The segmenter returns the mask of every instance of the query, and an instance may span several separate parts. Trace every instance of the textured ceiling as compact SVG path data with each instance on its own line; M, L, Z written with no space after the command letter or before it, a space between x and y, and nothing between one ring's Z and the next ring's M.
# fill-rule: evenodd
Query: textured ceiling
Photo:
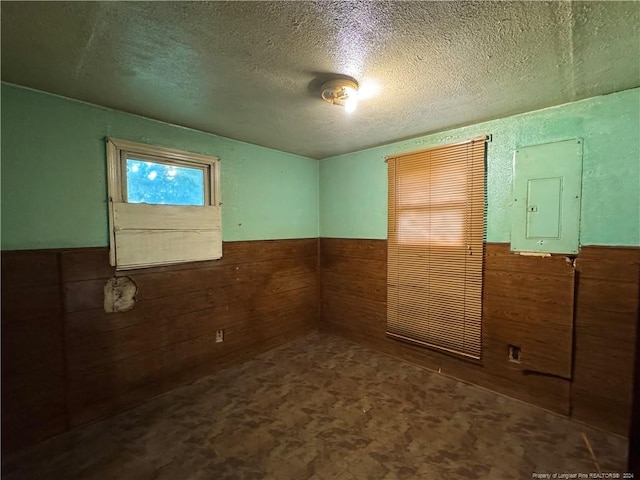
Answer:
M5 2L1 4L2 80L188 127L315 158L322 158L418 135L640 86L640 2L377 2L361 1L345 2ZM362 101L353 115L322 101L317 91L318 81L330 73L353 75L366 90L379 92Z

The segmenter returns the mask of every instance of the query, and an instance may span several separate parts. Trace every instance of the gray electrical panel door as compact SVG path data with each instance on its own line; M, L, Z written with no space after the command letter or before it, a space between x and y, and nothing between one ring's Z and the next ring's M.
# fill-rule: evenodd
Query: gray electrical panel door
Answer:
M520 148L515 151L513 170L513 197L511 229L511 251L578 254L581 195L582 167L582 139L572 140Z

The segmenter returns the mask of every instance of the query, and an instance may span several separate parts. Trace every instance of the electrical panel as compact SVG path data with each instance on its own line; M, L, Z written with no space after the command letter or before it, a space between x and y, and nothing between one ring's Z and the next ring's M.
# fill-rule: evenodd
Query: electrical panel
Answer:
M513 198L511 224L511 250L517 252L532 252L573 254L578 253L582 178L582 151L583 143L581 139L518 148L515 152L513 166Z

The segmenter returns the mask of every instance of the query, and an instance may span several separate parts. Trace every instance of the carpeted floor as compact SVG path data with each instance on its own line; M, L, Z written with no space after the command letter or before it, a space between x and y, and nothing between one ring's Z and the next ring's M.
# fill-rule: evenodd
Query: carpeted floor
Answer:
M603 471L624 472L627 441L505 397L435 374L339 338L321 334L315 334L153 399L138 407L42 443L18 458L4 479L131 479L150 480L229 479L326 480L381 479L531 479L534 473L587 473L595 471L580 433L588 434Z

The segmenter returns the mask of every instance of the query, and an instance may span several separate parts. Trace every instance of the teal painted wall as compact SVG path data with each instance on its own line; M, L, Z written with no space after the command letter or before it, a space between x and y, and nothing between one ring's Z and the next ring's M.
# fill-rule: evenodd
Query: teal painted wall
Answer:
M105 137L109 136L221 157L222 169L223 237L226 241L318 237L318 164L315 160L204 133L3 83L1 87L2 144L1 149L1 246L5 250L46 248L108 246L108 232Z
M312 237L319 236L354 238L386 238L386 156L463 140L490 133L494 139L488 146L488 214L487 241L506 242L510 239L511 168L514 148L575 138L584 138L581 244L589 245L640 245L640 88L404 141L319 161L305 158L135 116L2 83L1 207L2 249L22 249L100 246L108 245L105 154L104 137L111 136L217 156L222 159L223 233L224 241Z
M386 239L387 192L385 156L461 141L486 134L493 135L487 151L487 240L491 242L509 242L513 152L519 147L577 138L584 139L580 240L582 245L640 245L640 89L634 89L551 108L385 145L320 161L320 236L327 237Z

